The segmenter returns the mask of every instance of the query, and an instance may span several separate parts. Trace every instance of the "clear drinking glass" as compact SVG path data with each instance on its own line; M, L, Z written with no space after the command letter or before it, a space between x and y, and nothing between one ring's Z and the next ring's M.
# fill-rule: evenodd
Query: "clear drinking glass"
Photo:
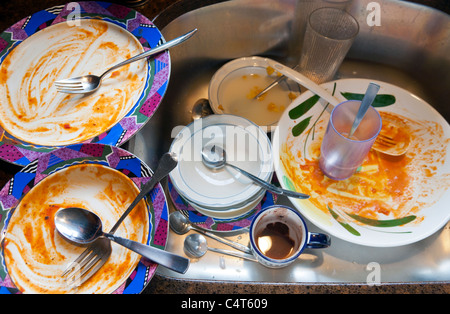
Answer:
M339 9L326 7L315 10L310 14L305 33L303 46L299 63L302 74L319 84L331 80L334 76L346 55L359 31L359 24L353 16L346 12Z
M331 7L344 10L348 10L353 0L297 0L295 10L293 22L292 24L291 39L289 43L289 50L288 54L289 58L289 64L296 65L299 61L304 40L304 36L307 23L310 14L317 9L324 7Z
M351 100L341 103L333 109L321 146L321 153L319 163L320 168L325 175L330 178L336 180L343 180L350 177L364 161L381 129L382 123L380 115L371 105L353 136L349 140L348 135L361 103L361 101Z

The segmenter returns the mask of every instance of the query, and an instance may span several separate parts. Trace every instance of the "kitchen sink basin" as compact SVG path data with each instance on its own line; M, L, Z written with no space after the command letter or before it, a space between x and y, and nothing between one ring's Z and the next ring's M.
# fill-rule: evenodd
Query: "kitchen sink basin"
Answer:
M209 1L187 1L178 2L159 15L154 21L168 41L194 28L198 28L198 33L188 41L170 50L172 64L170 83L162 104L148 124L127 143L127 148L145 161L150 167L154 168L162 154L168 150L174 137L182 127L192 122L192 107L197 100L208 97L208 84L215 71L226 62L239 57L256 55L268 57L289 65L295 65L296 56L288 56L288 42L296 39L290 38L295 0L264 1L260 0ZM335 78L368 78L387 82L403 88L429 103L449 122L450 116L450 16L437 10L403 1L378 0L381 10L381 26L369 26L367 22L369 0L355 0L349 11L359 20L360 32ZM252 262L214 253L208 253L200 259L192 261L189 271L184 276L163 268L157 269L160 276L190 279L290 283L297 282L347 282L370 283L374 281L385 282L450 281L450 223L431 236L416 243L394 248L376 248L360 246L333 237L331 247L323 250L309 250L294 264L284 269L272 270ZM183 255L184 237L170 231L167 250ZM237 241L248 245L248 236L245 230L226 235ZM213 240L207 239L210 246L228 248ZM319 232L323 231L308 222L309 231ZM278 203L289 204L289 199L280 198ZM172 211L170 195L166 194Z

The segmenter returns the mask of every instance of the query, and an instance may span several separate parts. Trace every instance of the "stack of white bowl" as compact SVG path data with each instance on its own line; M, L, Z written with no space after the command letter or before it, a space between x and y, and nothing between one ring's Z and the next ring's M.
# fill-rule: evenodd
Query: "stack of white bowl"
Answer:
M222 114L224 115L212 115L205 118L196 120L182 129L173 141L170 151L177 154L179 162L177 167L169 174L174 187L181 197L200 213L214 218L227 219L239 217L254 209L264 196L266 191L232 168L227 166L217 170L210 169L203 164L201 154L204 146L214 144L226 150L227 162L245 170L270 183L273 171L272 147L266 133L259 127L247 119L238 116Z

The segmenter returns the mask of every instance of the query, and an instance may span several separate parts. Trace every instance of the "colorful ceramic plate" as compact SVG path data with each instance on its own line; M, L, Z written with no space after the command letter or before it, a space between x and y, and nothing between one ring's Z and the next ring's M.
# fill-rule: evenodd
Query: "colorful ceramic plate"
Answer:
M277 175L283 187L312 195L309 200L291 200L303 215L323 230L341 239L362 245L378 247L389 247L410 244L425 238L442 228L450 219L450 194L448 190L450 183L450 161L449 150L450 126L442 116L428 104L407 91L387 83L374 81L382 86L373 105L380 112L383 121L388 121L406 129L412 138L408 152L403 157L389 158L372 150L363 164L351 178L343 181L334 181L325 177L318 166L321 141L329 120L329 109L325 109L326 103L309 91L305 92L288 107L281 119L273 138L273 144ZM365 79L347 79L323 84L323 87L340 99L361 99L370 81Z
M95 179L90 171L85 171L94 168L109 169L108 173L101 172L102 176L107 175L112 171L122 176L134 186L139 188L148 181L153 171L135 156L124 150L110 145L94 144L77 144L53 151L32 162L12 178L3 188L0 192L0 220L1 240L0 293L21 293L20 289L16 288L13 280L14 274L8 272L7 255L20 254L15 252L9 242L13 243L17 238L10 239L10 235L7 231L10 223L21 224L14 218L16 209L28 205L28 200L25 204L19 203L32 191L39 187L39 183L46 184L58 176L62 178L69 176L73 171L77 172L84 171L85 175L79 175L71 181L70 191L76 191L70 195L70 201L82 202L96 202L107 204L115 202L114 197L92 197L90 189L104 189L102 185L92 183ZM120 272L127 273L129 277L120 282L108 282L108 276L102 277L91 286L85 287L90 281L74 290L66 288L67 292L77 292L116 293L127 294L140 293L146 286L156 271L157 265L143 258L137 258L137 268L128 270L119 268ZM168 229L168 207L163 188L158 184L150 195L151 202L147 202L148 222L148 234L147 243L158 248L164 249L166 244ZM53 275L77 256L79 252L70 258L66 242L61 240L61 236L57 235L50 221L50 227L45 229L47 223L42 225L39 230L43 232L43 236L50 236L51 241L47 241L45 252L60 252L48 262L49 267L37 266L40 271L35 274L31 270L30 280L38 278L48 278L48 286L43 287L52 290L52 282L61 280L61 277ZM45 257L36 257L35 253L39 246L37 245L19 252L30 252L32 260L41 260ZM66 195L57 188L51 188L52 200L60 198L58 193ZM113 245L113 252L110 259L114 259L115 253L120 251L120 246ZM83 184L83 178L90 178L89 189ZM120 190L120 185L116 185L117 180L112 177L114 189ZM31 230L30 234L25 232L25 239L34 242L28 235L36 234ZM104 215L105 223L111 224L109 217ZM39 285L29 285L33 288L41 287L42 281L38 281ZM43 209L44 214L36 211L36 215L43 214L47 215L49 211ZM130 232L128 225L122 232ZM51 250L52 245L61 249ZM63 284L58 283L58 288L64 288ZM107 177L103 179L96 182L105 182ZM61 202L68 200L66 196ZM5 247L11 251L5 252Z
M158 29L146 18L132 9L112 3L88 1L84 2L73 2L38 12L18 22L0 34L0 55L1 83L0 109L2 116L0 123L0 158L19 165L26 165L32 160L59 147L79 143L98 143L116 146L121 145L137 132L153 115L166 91L170 73L170 59L168 51L153 58L136 62L112 72L104 81L99 90L91 94L81 95L57 93L53 81L86 74L99 74L108 68L132 56L156 46L165 41Z

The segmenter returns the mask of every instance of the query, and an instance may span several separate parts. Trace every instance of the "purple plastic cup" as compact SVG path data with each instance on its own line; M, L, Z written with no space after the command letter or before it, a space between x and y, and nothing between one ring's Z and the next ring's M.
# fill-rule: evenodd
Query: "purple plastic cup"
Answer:
M348 134L354 121L362 101L350 100L341 103L333 109L321 146L321 153L319 163L320 168L325 175L334 180L344 180L352 176L368 154L373 144L381 129L382 123L381 117L377 110L370 106L368 110L352 138L348 139Z

